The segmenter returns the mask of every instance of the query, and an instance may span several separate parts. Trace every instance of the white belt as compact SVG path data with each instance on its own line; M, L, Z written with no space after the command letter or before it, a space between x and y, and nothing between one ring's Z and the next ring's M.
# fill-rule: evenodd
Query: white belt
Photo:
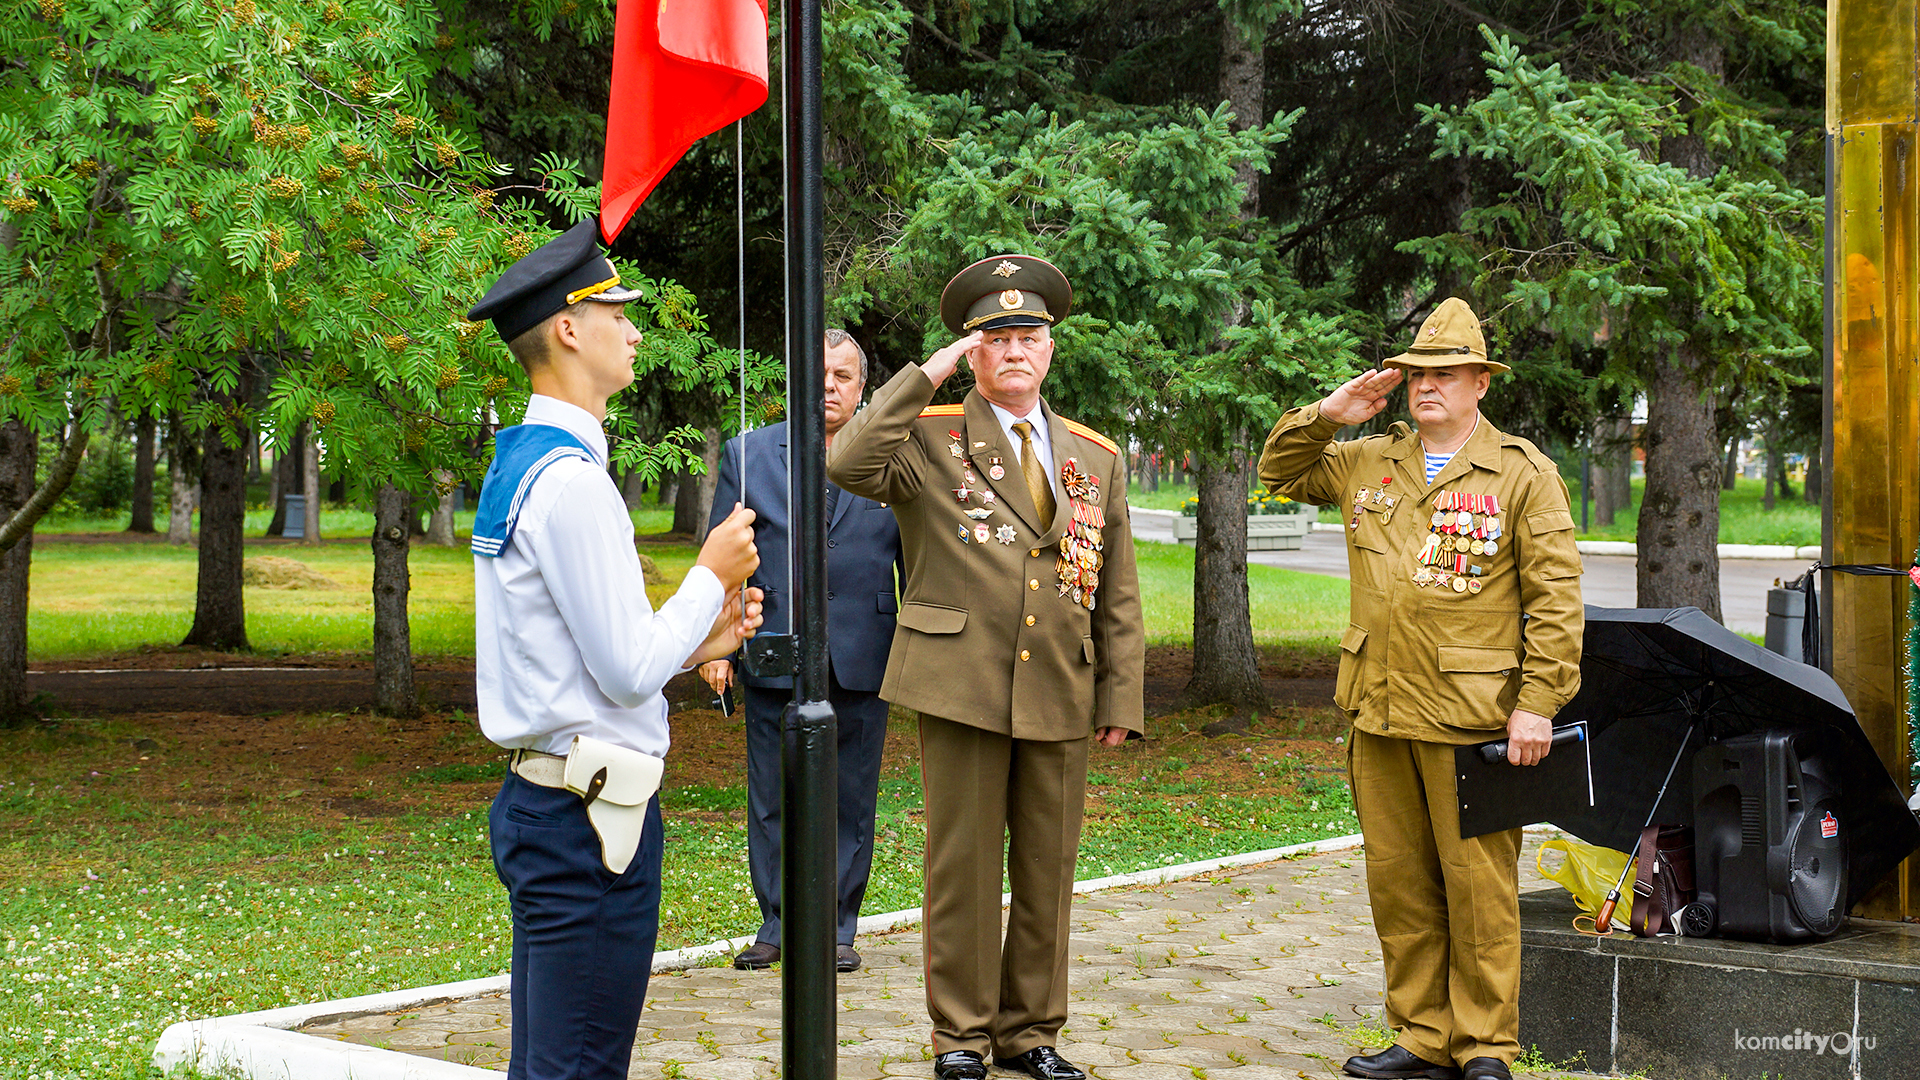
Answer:
M514 750L509 762L510 771L531 783L550 788L564 788L565 757L527 749Z
M663 770L663 760L632 749L577 735L565 757L524 749L516 750L509 762L510 770L532 784L571 791L583 798L590 823L601 842L603 863L616 875L625 872L635 854L644 828L647 808L660 783Z

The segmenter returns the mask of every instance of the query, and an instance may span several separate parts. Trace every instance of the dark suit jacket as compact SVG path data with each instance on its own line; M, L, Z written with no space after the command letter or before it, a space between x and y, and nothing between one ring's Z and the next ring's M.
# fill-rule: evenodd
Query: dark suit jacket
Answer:
M829 652L834 678L847 690L878 692L882 685L898 612L896 572L904 579L899 530L894 516L886 505L842 491L829 524L827 560ZM788 423L782 422L746 433L746 506L756 512L754 530L761 564L749 583L764 590L762 634L789 634L793 598L790 583L791 517L788 506ZM709 526L721 522L739 499L741 438L728 440L721 458ZM736 659L736 674L747 685L769 688L791 688L792 677L748 678Z

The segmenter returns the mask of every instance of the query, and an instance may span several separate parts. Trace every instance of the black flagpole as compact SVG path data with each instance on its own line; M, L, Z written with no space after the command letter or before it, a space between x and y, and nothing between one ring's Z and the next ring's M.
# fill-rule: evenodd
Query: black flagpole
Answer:
M783 1076L791 1080L832 1080L836 1073L835 970L837 791L837 721L829 700L826 591L823 238L821 40L821 0L800 0L787 6L783 66L785 116L787 323L788 382L794 611L795 693L783 721L783 872L782 876Z

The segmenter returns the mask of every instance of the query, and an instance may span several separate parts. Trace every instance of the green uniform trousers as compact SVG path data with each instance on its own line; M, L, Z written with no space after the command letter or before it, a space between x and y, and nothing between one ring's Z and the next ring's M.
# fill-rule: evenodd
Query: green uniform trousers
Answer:
M925 989L936 1054L971 1049L989 1058L1017 1056L1040 1046L1053 1046L1067 1016L1069 916L1083 808L1089 740L1030 741L923 714L920 723L927 840L924 913ZM1002 939L1002 847L1011 903Z
M1387 1024L1399 1032L1397 1044L1428 1062L1463 1064L1474 1057L1492 1057L1511 1064L1517 1057L1520 946L1517 861L1522 831L1514 829L1467 839L1460 838L1453 745L1381 737L1355 728L1349 732L1349 776L1364 837L1369 895L1385 967L1385 1012Z

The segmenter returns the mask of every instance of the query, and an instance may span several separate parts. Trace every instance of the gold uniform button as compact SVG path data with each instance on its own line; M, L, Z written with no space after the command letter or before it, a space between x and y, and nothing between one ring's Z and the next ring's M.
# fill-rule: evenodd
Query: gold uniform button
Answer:
M1030 614L1025 617L1025 623L1027 626L1031 626L1035 624L1035 616Z
M1038 558L1041 552L1037 549L1030 549L1030 557Z
M1039 584L1037 579L1030 579L1029 584L1029 589L1037 591Z
M1020 654L1020 658L1023 662L1030 660L1030 652L1027 650L1022 650Z

